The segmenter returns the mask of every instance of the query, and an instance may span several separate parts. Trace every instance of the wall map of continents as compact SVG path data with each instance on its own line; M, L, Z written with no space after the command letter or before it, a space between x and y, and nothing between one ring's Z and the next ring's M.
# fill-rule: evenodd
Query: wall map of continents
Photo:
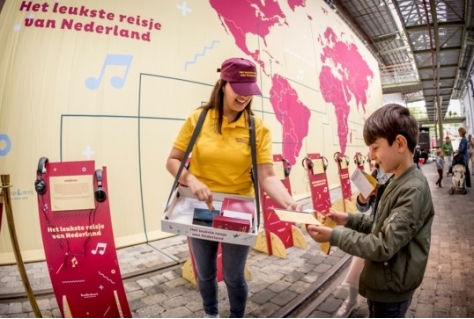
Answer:
M271 52L272 45L268 42L273 32L278 32L283 28L293 28L289 22L291 15L300 14L302 10L307 6L304 0L272 1L259 1L255 0L230 2L223 0L210 0L210 4L217 14L224 28L234 39L235 43L240 50L256 62L262 69L264 76L271 77L270 101L277 118L282 126L283 155L293 166L302 148L302 141L307 136L310 116L310 110L299 100L297 89L291 86L283 74L270 75L269 67L265 63L262 56L273 58L277 55ZM319 61L321 65L317 69L320 84L315 83L313 87L318 87L325 101L333 106L337 120L337 129L340 151L345 154L349 136L348 120L352 98L364 114L366 112L367 96L370 85L370 80L375 76L355 44L345 41L343 35L339 37L331 27L327 28L312 41L320 48ZM249 48L249 37L256 37L261 38L262 48ZM318 14L313 11L306 13L303 17L308 20L308 25L316 23L311 15ZM328 12L321 6L321 13Z

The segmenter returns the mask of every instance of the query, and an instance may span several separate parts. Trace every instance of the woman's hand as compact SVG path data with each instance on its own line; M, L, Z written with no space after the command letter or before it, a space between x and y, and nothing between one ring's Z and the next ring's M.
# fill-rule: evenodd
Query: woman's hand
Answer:
M294 201L290 202L288 206L285 208L288 210L298 211L302 211L302 205L296 202L297 201Z
M189 177L187 179L186 184L190 189L192 193L198 200L203 201L207 203L212 203L212 193L209 188L208 186L201 182L195 177L189 173Z

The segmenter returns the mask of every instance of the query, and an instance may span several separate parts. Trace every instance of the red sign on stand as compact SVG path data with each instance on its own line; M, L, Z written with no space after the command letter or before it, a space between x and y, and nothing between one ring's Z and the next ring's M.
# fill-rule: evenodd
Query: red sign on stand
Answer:
M357 168L361 170L361 171L365 171L364 165L365 161L365 159L363 155L359 152L357 152L354 157L354 163L356 164Z
M350 178L348 169L349 163L349 158L337 151L334 155L334 160L336 161L338 168L342 192L343 204L344 211L347 211L346 200L350 201L352 194Z
M272 245L270 233L275 235L280 239L284 246L284 248L288 248L294 246L293 239L292 226L294 223L280 221L273 208L279 208L286 209L286 207L282 207L270 197L260 188L261 205L262 205L268 252L268 256L274 254L273 249L277 249L278 245ZM273 155L274 171L290 194L292 193L289 177L292 165L279 154ZM282 255L284 252L274 252L278 255Z
M47 158L40 158L35 185L38 196L38 202L41 232L47 264L57 302L63 317L92 317L96 318L113 317L132 317L124 289L115 246L107 193L107 169L95 170L94 161L48 163Z
M371 160L370 155L370 153L368 153L366 158L369 165L369 172L372 172L375 168L375 161Z
M328 183L327 179L326 170L328 163L327 159L317 154L309 154L304 158L303 162L303 166L307 171L310 183L310 187L311 195L313 203L313 209L318 212L326 214L328 213L331 206L331 200L330 196Z

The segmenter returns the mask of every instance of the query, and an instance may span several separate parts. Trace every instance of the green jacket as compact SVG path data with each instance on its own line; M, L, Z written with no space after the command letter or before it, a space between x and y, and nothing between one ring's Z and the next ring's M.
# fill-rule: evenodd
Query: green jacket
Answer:
M453 152L453 147L451 142L449 143L444 142L442 145L442 150L444 154L444 155L449 156L451 156Z
M431 227L435 213L427 180L421 171L413 164L409 169L396 179L392 178L388 184L379 202L374 222L370 221L370 216L362 214L350 214L345 227L337 227L333 230L330 241L331 245L336 246L348 253L365 259L365 265L360 278L359 289L360 294L370 300L381 302L400 302L409 299L413 294L415 290L422 282L428 259L431 235Z

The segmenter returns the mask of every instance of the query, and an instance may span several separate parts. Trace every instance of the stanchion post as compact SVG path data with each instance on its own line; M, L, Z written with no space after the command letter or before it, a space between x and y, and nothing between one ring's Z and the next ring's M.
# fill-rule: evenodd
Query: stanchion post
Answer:
M21 253L19 246L15 228L13 215L12 211L11 200L9 189L10 185L10 175L1 175L1 181L2 185L1 192L4 202L5 212L9 230L11 241L13 248L15 257L21 278L29 300L36 317L38 318L42 318L42 316L31 287L22 258Z

